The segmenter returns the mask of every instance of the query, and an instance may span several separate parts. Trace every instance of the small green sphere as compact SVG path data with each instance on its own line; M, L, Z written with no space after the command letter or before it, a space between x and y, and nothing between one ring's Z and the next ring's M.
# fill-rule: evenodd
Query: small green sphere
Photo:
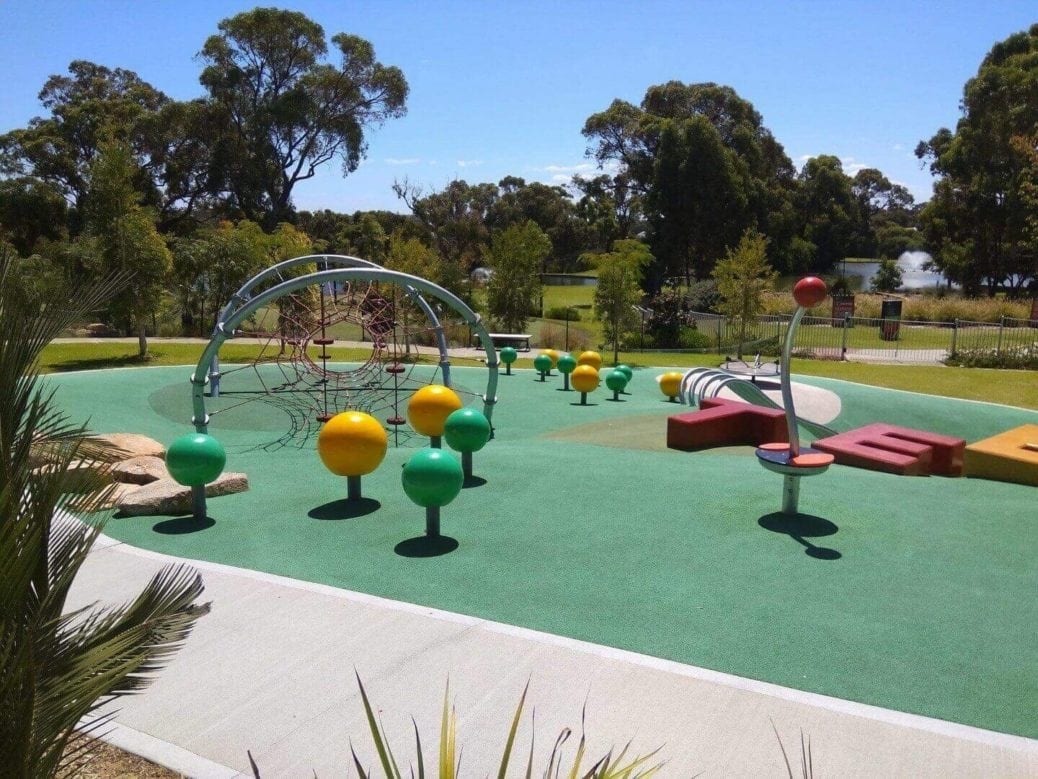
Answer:
M444 430L444 438L449 446L456 451L463 452L475 452L483 448L490 438L491 426L485 415L477 409L471 408L462 408L451 413L447 418Z
M539 354L534 360L534 366L537 371L541 373L546 373L550 372L552 365L551 357L545 354Z
M226 453L221 443L215 438L206 434L194 433L179 437L168 447L166 455L166 467L175 481L184 486L202 486L216 479L223 470L226 463Z
M416 504L423 507L441 507L451 502L461 491L464 479L463 469L453 455L441 449L431 448L424 448L415 453L402 469L402 486L407 496Z
M576 358L569 354L565 354L558 359L557 367L560 372L564 374L571 374L578 364Z
M626 374L619 370L615 369L606 376L605 382L608 389L615 392L620 392L624 390L628 382Z
M627 378L628 383L632 380L633 376L633 369L629 366L625 364L620 364L615 367L614 370L624 373Z
M499 352L500 361L506 365L510 365L515 362L518 356L516 349L512 347L503 347Z

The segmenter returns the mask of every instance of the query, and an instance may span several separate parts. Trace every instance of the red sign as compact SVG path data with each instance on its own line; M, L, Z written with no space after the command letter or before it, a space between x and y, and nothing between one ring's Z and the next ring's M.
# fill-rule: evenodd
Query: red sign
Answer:
M832 297L832 319L831 323L833 327L843 327L847 316L852 317L854 316L855 299L853 295L850 296Z

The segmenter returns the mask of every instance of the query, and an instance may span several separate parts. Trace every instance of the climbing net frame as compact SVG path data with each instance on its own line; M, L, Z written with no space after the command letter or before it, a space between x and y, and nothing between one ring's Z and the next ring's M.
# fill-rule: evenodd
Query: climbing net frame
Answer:
M254 276L239 289L221 311L211 337L191 377L193 424L198 432L207 432L211 417L205 399L220 397L222 377L240 370L253 370L259 387L240 403L262 398L288 411L292 427L283 438L308 438L323 421L337 411L348 408L370 412L393 408L393 416L383 420L398 434L403 421L398 404L400 396L430 382L412 375L415 365L401 361L394 318L398 303L421 310L438 348L439 360L433 376L446 386L453 386L445 332L426 296L454 310L485 343L491 343L479 316L454 294L423 278L386 269L360 258L335 255L309 255L280 263ZM327 349L333 342L326 330L340 321L359 323L372 338L372 354L358 367L341 370L329 366ZM258 335L262 344L258 360L221 372L219 350L228 339ZM487 387L482 397L484 414L491 420L496 396L498 357L492 346L486 351ZM277 306L277 328L260 332L248 330L256 314L270 306ZM300 301L315 294L319 294L319 314ZM319 270L292 276L293 268L316 264ZM321 352L314 358L307 347L315 345Z

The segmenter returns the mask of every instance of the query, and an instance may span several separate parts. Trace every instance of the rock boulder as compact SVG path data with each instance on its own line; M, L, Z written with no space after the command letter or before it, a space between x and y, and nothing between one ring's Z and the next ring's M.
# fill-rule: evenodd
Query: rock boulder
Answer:
M147 436L131 433L94 434L92 438L122 450L127 458L146 456L164 458L165 454L165 447L159 442Z
M167 515L180 515L192 512L191 488L179 484L170 478L163 478L140 487L123 497L116 506L123 516ZM206 485L206 497L214 497L246 491L248 487L247 475L243 473L224 473L214 481Z
M147 484L162 479L170 477L163 458L152 456L136 456L116 464L112 469L112 477L117 482L140 485Z

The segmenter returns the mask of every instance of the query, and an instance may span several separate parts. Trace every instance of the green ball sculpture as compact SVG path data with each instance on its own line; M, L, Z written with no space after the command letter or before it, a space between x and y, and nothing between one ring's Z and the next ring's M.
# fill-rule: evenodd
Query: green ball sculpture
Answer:
M479 451L489 440L491 432L491 426L485 415L477 409L471 408L462 408L451 413L446 419L444 431L444 437L448 445L457 452L472 452Z
M540 374L541 378L541 382L545 382L545 377L549 374L552 366L552 362L550 356L546 354L539 354L534 360L534 367Z
M207 434L194 433L179 437L168 447L166 455L166 466L173 479L181 485L193 487L201 487L217 478L221 473L226 463L226 453L221 443L215 438Z
M558 359L557 366L559 372L563 374L564 382L563 390L570 390L569 379L569 375L574 371L577 366L577 359L569 354L565 354Z
M614 370L623 372L627 379L628 383L632 380L633 376L633 369L629 366L625 364L620 364L615 366Z
M440 536L440 507L449 504L461 491L464 480L462 468L454 457L446 451L429 447L417 451L405 465L402 471L402 485L405 493L411 501L426 509L426 535L432 537Z
M511 375L511 365L516 361L518 354L515 348L511 347L503 347L499 352L500 361L506 365L506 375Z
M606 377L605 381L607 388L613 392L613 401L620 401L619 395L625 388L628 382L628 378L624 372L614 368Z

